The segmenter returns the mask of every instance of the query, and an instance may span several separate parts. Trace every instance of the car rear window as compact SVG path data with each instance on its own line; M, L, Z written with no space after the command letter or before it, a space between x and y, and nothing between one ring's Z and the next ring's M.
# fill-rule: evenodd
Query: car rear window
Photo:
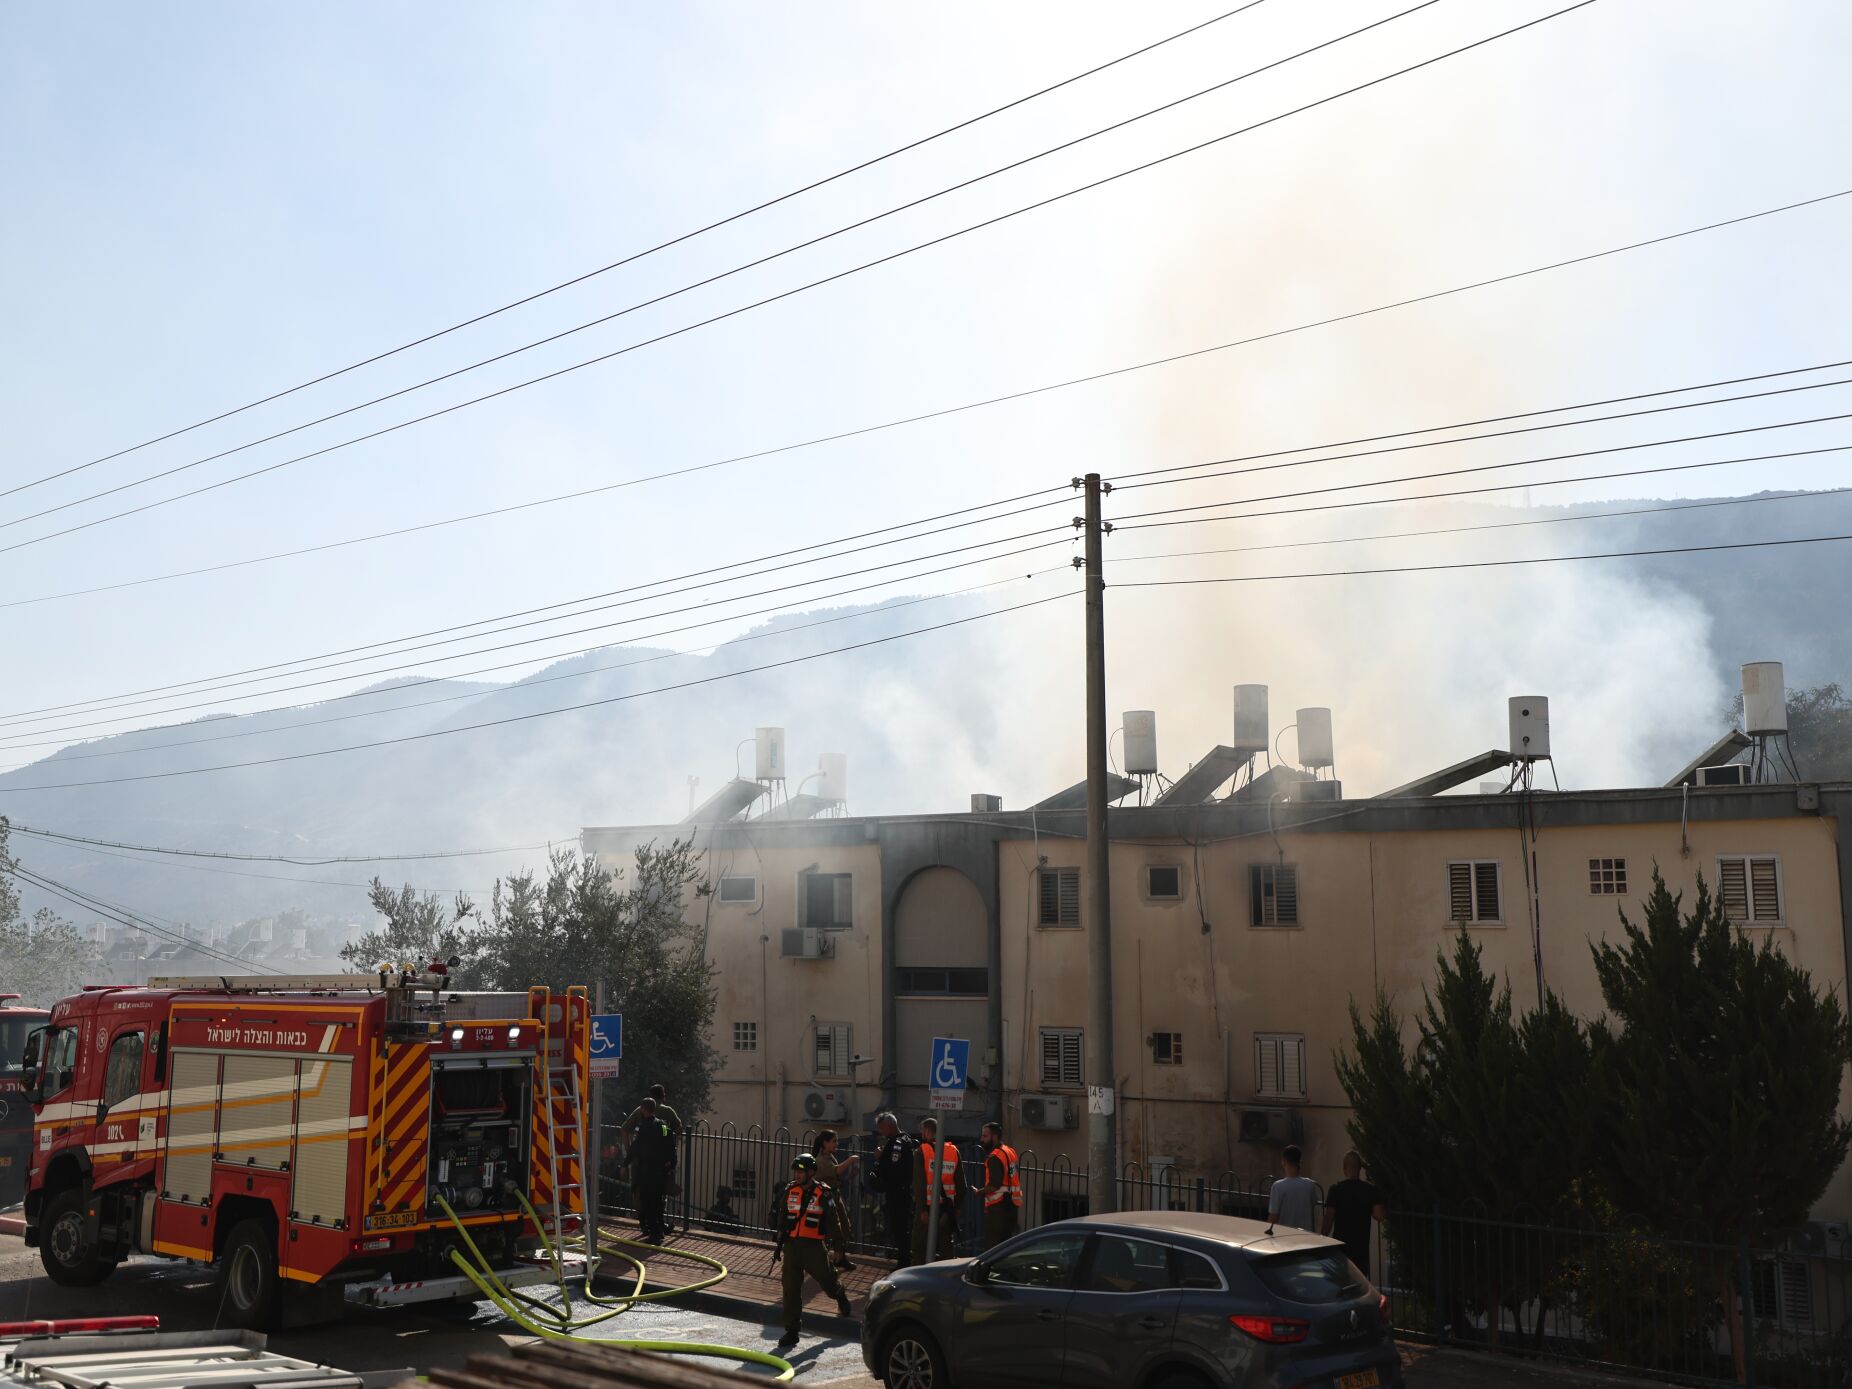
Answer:
M1327 1304L1353 1297L1365 1285L1363 1275L1348 1259L1341 1248L1294 1251L1253 1260L1251 1267L1266 1288L1278 1298L1302 1304Z

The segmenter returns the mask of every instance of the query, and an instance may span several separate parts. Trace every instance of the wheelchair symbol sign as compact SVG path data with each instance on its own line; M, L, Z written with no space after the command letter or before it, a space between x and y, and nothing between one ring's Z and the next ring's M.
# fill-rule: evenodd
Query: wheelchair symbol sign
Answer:
M617 1014L592 1015L588 1049L591 1070L594 1075L617 1075L622 1051L622 1014Z
M962 1106L967 1083L970 1043L967 1039L949 1038L933 1038L928 1079L933 1108L958 1109Z

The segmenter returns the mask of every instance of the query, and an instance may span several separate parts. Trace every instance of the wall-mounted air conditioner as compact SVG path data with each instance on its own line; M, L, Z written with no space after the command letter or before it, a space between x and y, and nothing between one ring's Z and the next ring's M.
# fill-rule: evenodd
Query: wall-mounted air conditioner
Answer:
M1020 1104L1021 1124L1027 1129L1048 1131L1073 1129L1078 1127L1078 1109L1071 1097L1051 1095L1024 1095Z
M833 957L835 946L834 938L820 927L784 928L781 935L781 957L796 959L823 959Z
M1240 1142L1282 1146L1292 1141L1293 1115L1286 1109L1242 1109L1239 1115L1239 1138Z
M812 1089L806 1092L803 1102L804 1119L811 1123L830 1123L845 1122L849 1116L848 1096L844 1092L822 1089Z
M1742 762L1697 768L1695 779L1696 785L1700 787L1731 786L1750 785L1750 767Z

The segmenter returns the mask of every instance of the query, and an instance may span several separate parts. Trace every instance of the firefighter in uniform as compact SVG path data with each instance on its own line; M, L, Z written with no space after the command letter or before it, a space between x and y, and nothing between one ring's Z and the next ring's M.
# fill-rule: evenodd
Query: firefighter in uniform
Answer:
M1019 1231L1022 1199L1018 1152L1003 1141L1000 1124L988 1121L981 1129L980 1145L985 1157L984 1182L981 1192L983 1205L984 1247L988 1251Z
M883 1206L885 1233L894 1253L896 1267L906 1267L911 1262L913 1201L912 1170L916 1160L911 1139L902 1131L893 1112L884 1112L877 1116L876 1127L879 1142L868 1178L878 1192Z
M776 1345L781 1352L795 1346L799 1339L805 1275L812 1277L826 1293L834 1297L841 1316L852 1317L852 1309L826 1251L834 1225L834 1192L816 1179L817 1161L810 1153L801 1153L792 1161L792 1181L782 1190L775 1208L779 1224L773 1262L783 1259L782 1288L784 1335Z
M627 1154L631 1181L635 1192L639 1222L643 1243L660 1245L667 1239L669 1231L665 1210L665 1198L676 1167L676 1147L673 1133L668 1123L657 1116L654 1098L646 1096L639 1107L639 1120L629 1129Z
M920 1158L913 1166L913 1198L915 1210L912 1263L921 1264L952 1256L956 1241L959 1210L968 1188L956 1146L948 1140L941 1146L938 1142L938 1125L935 1119L928 1117L921 1121L918 1146ZM928 1246L932 1223L932 1181L936 1178L939 1184L936 1248L929 1251Z

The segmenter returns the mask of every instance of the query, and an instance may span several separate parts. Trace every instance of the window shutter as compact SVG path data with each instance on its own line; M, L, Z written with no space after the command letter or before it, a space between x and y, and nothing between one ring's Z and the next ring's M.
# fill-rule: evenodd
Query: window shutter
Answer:
M1077 1029L1063 1035L1062 1071L1064 1082L1069 1085L1078 1086L1084 1082L1084 1073L1082 1053L1082 1034Z
M1811 1332L1814 1328L1812 1288L1808 1265L1805 1261L1797 1259L1781 1259L1779 1263L1781 1287L1781 1319L1784 1325L1794 1330Z
M1454 922L1467 922L1473 920L1472 865L1464 863L1449 864L1450 916Z
M1728 919L1738 922L1749 920L1749 898L1746 861L1740 858L1720 860L1718 894L1723 911Z
M1080 889L1078 869L1062 869L1059 874L1059 922L1064 925L1078 925L1080 921Z
M1776 861L1772 859L1753 859L1748 862L1750 901L1753 921L1777 921L1781 919Z
M1275 914L1277 922L1284 925L1297 924L1297 905L1296 866L1280 865L1273 869L1275 888Z
M1058 1033L1044 1029L1041 1034L1042 1048L1041 1072L1043 1085L1056 1085L1060 1084L1061 1052L1060 1037Z
M1269 1038L1257 1037L1255 1041L1255 1054L1257 1091L1264 1096L1279 1093L1280 1065L1280 1049L1277 1041Z
M1475 919L1481 921L1493 921L1501 919L1498 866L1495 861L1482 861L1473 865L1477 901Z
M853 880L850 874L834 875L833 884L833 912L834 924L839 927L848 927L853 925Z
M1059 887L1057 875L1049 870L1043 869L1038 871L1039 904L1038 917L1039 924L1046 925L1058 924L1059 918Z
M1283 1094L1291 1096L1302 1096L1306 1093L1305 1080L1305 1045L1303 1037L1283 1039L1281 1043L1281 1061L1282 1065L1281 1090Z

